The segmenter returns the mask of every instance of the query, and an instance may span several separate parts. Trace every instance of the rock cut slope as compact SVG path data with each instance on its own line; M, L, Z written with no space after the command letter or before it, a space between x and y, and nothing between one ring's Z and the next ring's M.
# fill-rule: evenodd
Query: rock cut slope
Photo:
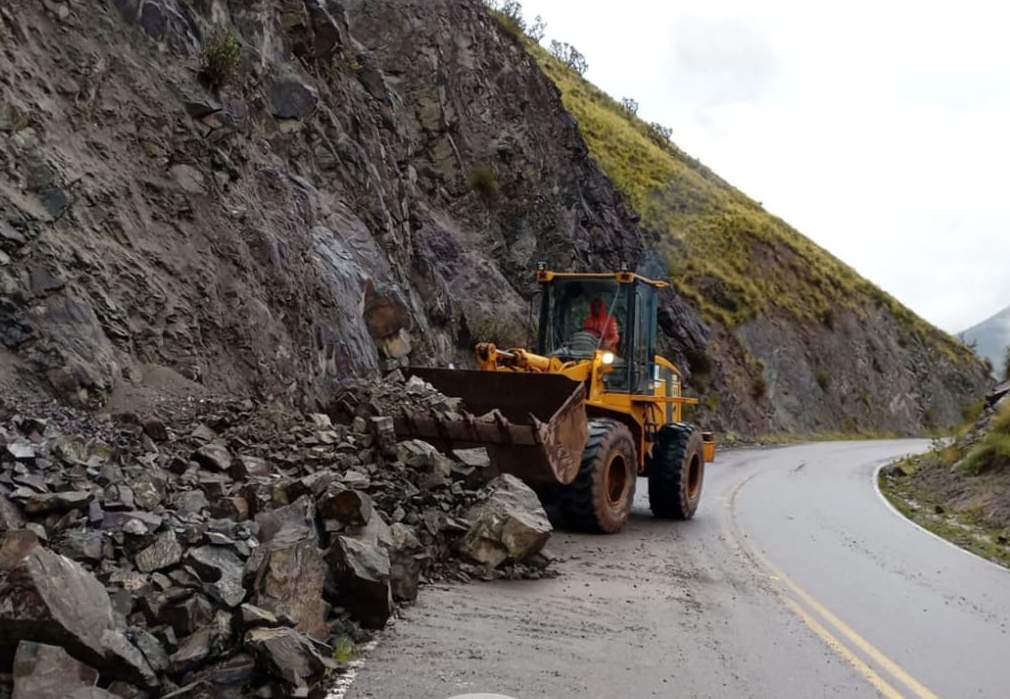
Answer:
M449 361L476 337L508 335L522 341L532 261L545 258L562 267L610 267L641 256L641 238L605 177L597 170L550 83L520 49L498 33L478 2L329 2L281 0L260 3L118 0L114 2L27 3L0 8L0 86L3 108L0 124L0 332L8 364L27 365L68 397L101 402L116 384L138 378L144 364L165 365L215 391L246 393L300 403L327 402L341 379L399 365L406 355L420 362ZM201 52L213 39L215 22L229 29L241 45L241 61L223 90L211 90L200 80Z
M466 360L475 339L523 344L535 261L566 269L614 269L623 262L677 284L663 302L664 351L689 368L707 403L699 420L737 432L882 430L912 432L952 423L985 379L979 365L957 345L923 323L676 149L657 149L623 127L598 91L531 56L525 43L499 25L478 0L224 0L53 0L0 6L0 359L0 386L24 385L31 376L78 403L100 404L154 372L172 371L215 392L250 395L309 407L325 404L343 379L398 366ZM224 36L237 42L239 60L223 86L213 90L201 73L202 55ZM633 162L656 167L648 187L628 186ZM698 267L699 260L722 260L723 268ZM726 272L747 268L744 284Z

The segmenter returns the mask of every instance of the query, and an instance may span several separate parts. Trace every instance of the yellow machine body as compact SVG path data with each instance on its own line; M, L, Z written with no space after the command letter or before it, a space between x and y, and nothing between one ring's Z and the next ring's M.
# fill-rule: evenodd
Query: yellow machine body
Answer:
M540 271L537 278L544 290L538 345L552 354L533 352L524 348L500 349L489 341L476 345L477 370L431 369L411 370L447 395L462 398L468 415L404 415L397 419L397 434L424 438L450 448L486 446L499 471L511 473L533 484L568 484L575 478L586 439L588 419L607 416L627 424L636 442L639 474L644 476L659 431L664 425L682 422L684 406L699 402L682 394L682 372L673 362L645 350L654 348L656 337L656 291L668 285L632 273L580 274ZM579 353L554 344L549 323L572 322L554 311L552 288L556 285L580 304L594 294L611 300L606 317L624 317L622 348L583 347ZM716 443L710 433L702 433L705 462L714 460ZM591 290L585 295L583 285Z

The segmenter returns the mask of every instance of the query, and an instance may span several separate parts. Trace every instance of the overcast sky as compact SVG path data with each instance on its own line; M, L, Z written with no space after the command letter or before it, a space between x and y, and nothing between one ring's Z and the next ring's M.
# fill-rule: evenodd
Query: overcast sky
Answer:
M644 0L523 0L526 18L541 14L548 24L546 45L553 37L573 44L589 58L588 78L617 98L629 96L640 101L640 116L671 126L678 145L935 324L955 333L1010 305L1010 11L1010 5L993 0L930 1L852 0L846 3L715 0L704 2L651 2Z

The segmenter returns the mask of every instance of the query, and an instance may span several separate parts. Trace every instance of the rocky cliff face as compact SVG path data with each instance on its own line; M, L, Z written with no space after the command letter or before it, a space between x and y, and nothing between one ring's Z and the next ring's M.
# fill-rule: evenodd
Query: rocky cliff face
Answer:
M556 88L521 44L487 15L479 0L50 0L0 6L0 354L0 384L37 376L71 400L100 404L122 387L144 381L153 367L166 367L210 389L308 405L327 401L342 379L404 364L462 361L476 339L524 343L533 264L541 259L558 268L605 269L626 262L653 276L667 275L666 256L598 166ZM717 426L741 430L885 428L906 431L951 422L984 379L977 367L947 358L929 339L898 342L889 313L840 315L834 331L797 333L793 321L769 312L732 331L702 321L698 303L670 294L661 313L667 352L686 364L704 353L712 357L703 385L720 396L703 415ZM233 30L243 49L234 78L219 90L209 88L199 68L219 25ZM827 371L835 391L827 399L818 377Z
M3 120L0 141L0 229L2 244L0 327L4 346L70 396L95 399L138 374L141 363L166 365L217 390L252 393L299 402L328 398L338 380L410 359L446 362L476 337L492 334L522 341L532 260L544 259L564 268L607 267L640 257L641 238L606 179L597 171L553 87L523 51L498 33L478 2L193 2L122 0L116 3L30 3L1 13ZM211 37L213 21L233 26L244 48L234 83L215 93L201 84L199 51Z

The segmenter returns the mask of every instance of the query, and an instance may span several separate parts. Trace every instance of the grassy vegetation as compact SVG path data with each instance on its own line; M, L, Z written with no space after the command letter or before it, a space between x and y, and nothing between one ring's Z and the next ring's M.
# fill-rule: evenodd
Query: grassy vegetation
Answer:
M478 166L471 170L468 175L468 181L472 189L475 191L486 206L493 206L496 202L498 198L500 190L498 178L495 172L492 168L485 166Z
M966 472L973 475L979 474L990 468L1002 465L1010 465L1010 403L1007 403L995 417L989 430L979 443L970 451L960 467Z
M700 307L707 318L733 327L759 314L777 311L834 329L837 308L848 308L863 316L875 306L888 309L903 325L903 334L921 341L927 338L955 361L974 361L969 350L953 338L929 325L894 299L754 202L665 138L657 138L655 128L562 63L537 44L526 39L525 46L560 90L565 106L575 118L595 160L643 218L644 225L661 232L677 290Z
M356 648L352 639L348 635L343 635L339 637L334 645L331 657L336 662L342 665L349 663L356 655Z
M207 82L215 88L219 88L231 82L237 75L241 59L241 45L236 34L230 28L219 27L212 34L205 45L202 57L202 73Z

